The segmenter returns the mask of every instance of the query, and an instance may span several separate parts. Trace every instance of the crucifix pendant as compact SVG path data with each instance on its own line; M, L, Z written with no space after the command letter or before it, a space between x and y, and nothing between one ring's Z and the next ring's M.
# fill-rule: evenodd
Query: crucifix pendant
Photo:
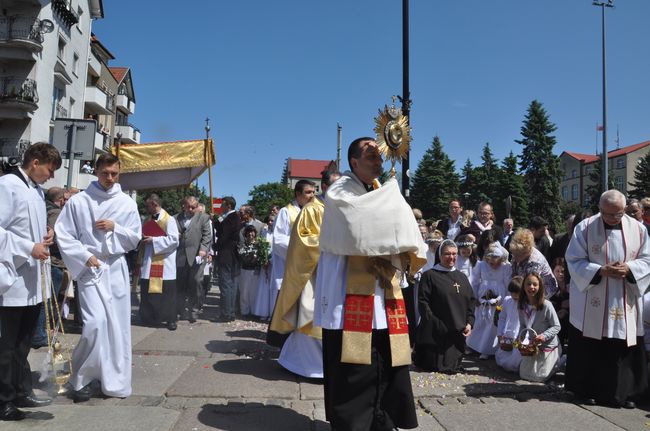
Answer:
M457 295L459 293L459 289L460 285L458 283L454 283L452 286L456 288Z

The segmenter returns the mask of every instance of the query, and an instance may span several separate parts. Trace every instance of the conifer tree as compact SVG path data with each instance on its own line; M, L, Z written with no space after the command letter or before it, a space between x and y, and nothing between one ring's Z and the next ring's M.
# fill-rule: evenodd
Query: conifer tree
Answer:
M473 175L474 189L469 191L476 202L486 201L492 204L496 195L496 190L495 186L499 173L499 167L496 159L495 159L488 143L484 145L481 157L483 164L474 168Z
M468 157L461 171L460 197L462 200L462 205L465 210L469 209L475 211L482 198L476 194L476 170Z
M629 197L640 199L650 196L650 151L648 151L644 157L640 158L634 172L634 181L629 183L631 189L629 192Z
M602 180L601 176L602 168L602 157L599 157L598 161L593 164L593 168L589 174L588 177L591 183L585 188L586 200L586 205L595 213L599 211L599 203L600 197L603 192L602 187ZM612 169L608 168L608 190L614 189L614 178Z
M512 204L511 208L510 217L514 219L515 226L524 227L528 225L530 219L528 208L528 197L523 176L519 173L517 157L511 151L508 156L504 158L495 188L495 197L493 205L495 214L498 223L509 215L506 210L506 199L510 196Z
M521 130L522 139L514 141L523 146L520 162L521 170L523 174L529 198L529 210L531 216L537 215L546 219L554 230L561 228L561 205L562 201L560 193L561 173L559 159L553 152L557 139L551 134L556 130L556 126L551 122L545 110L540 102L533 100L529 106Z
M459 179L454 167L454 163L443 150L439 137L435 136L430 147L425 153L418 166L414 176L411 192L411 203L414 208L418 208L422 211L425 218L439 218L447 213L449 200L457 198L459 185Z

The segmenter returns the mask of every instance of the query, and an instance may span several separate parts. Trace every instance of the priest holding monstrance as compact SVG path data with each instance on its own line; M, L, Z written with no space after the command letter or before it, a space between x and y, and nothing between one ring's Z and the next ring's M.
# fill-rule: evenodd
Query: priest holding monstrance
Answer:
M598 214L582 221L575 228L565 256L571 276L570 293L570 307L569 352L566 373L566 388L591 405L596 403L634 408L634 399L646 390L648 383L645 350L643 339L643 295L650 282L650 243L645 227L636 220L625 214L626 198L618 190L608 190L601 195Z
M320 241L321 252L316 283L314 324L323 328L323 353L326 418L335 430L383 430L418 427L409 373L411 355L405 306L401 290L406 274L416 272L426 261L426 249L411 209L401 195L396 179L391 178L381 188L377 179L382 169L382 158L379 145L397 123L392 119L377 126L388 130L386 135L381 129L377 140L367 137L354 140L348 150L348 161L351 169L330 187L327 194ZM392 136L400 139L408 137L407 125ZM387 152L388 158L395 152Z

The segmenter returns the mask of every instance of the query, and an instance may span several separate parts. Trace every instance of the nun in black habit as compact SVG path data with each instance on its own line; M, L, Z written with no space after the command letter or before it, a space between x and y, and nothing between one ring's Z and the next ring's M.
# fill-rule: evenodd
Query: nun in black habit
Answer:
M423 274L420 280L418 296L418 304L421 317L417 330L415 348L415 364L424 370L451 373L462 371L460 366L465 347L466 338L470 335L474 322L474 310L475 300L472 287L467 277L461 272L455 269L457 254L457 246L452 240L446 240L441 243L436 255L436 263L434 267Z

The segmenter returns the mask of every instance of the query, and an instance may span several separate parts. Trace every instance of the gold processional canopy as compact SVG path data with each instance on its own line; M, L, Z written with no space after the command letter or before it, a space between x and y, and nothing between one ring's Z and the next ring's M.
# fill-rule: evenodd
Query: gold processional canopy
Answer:
M123 144L111 148L112 153L119 157L121 166L120 183L124 190L135 190L158 189L187 186L209 168L215 164L215 153L212 139L195 140L151 143L145 144Z

